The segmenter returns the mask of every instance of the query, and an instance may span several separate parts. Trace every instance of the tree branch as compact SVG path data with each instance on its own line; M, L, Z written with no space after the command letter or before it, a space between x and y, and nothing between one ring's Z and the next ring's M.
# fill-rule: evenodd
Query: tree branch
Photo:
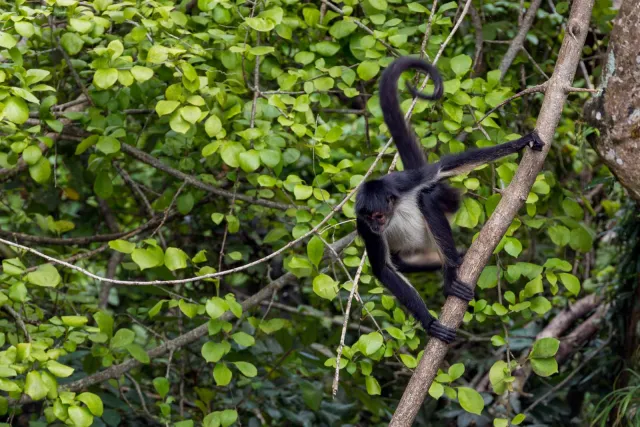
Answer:
M541 3L541 0L533 0L530 5L530 6L525 15L521 26L517 35L511 42L509 47L503 58L499 67L501 74L501 79L503 78L516 56L523 46L526 36L532 25L537 11Z
M503 192L503 196L492 216L487 222L465 256L459 271L460 280L474 285L492 253L526 199L531 188L548 152L567 97L566 88L570 87L576 71L587 32L594 0L575 0L573 4L568 24L569 31L573 36L565 37L562 45L554 72L548 83L537 124L537 131L542 140L546 142L543 152L537 153L529 151L525 152L515 176L508 188ZM407 387L391 421L390 427L411 426L425 398L428 390L447 352L447 345L436 339L430 339L422 358ZM444 305L440 319L445 326L457 328L462 321L467 305L464 301L450 296ZM528 18L533 19L533 3L525 20L525 24Z

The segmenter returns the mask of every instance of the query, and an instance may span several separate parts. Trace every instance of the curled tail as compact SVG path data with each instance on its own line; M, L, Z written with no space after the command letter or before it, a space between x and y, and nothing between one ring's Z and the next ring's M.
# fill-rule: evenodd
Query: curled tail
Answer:
M418 58L406 57L400 57L388 66L380 78L380 103L383 114L384 120L394 140L403 163L405 169L416 169L427 165L425 156L412 131L408 126L401 110L397 93L399 76L406 70L413 69L422 71L430 76L434 84L434 91L431 95L420 92L407 81L407 88L414 97L429 100L435 100L442 97L443 91L442 79L436 67Z

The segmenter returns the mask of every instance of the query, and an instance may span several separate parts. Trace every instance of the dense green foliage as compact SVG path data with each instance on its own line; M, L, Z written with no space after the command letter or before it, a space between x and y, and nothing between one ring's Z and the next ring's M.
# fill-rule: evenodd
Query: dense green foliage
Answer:
M356 239L335 258L325 247L354 232L353 191L371 168L374 176L388 172L393 156L392 145L376 164L375 158L388 139L378 103L376 78L395 56L424 54L438 65L446 81L442 102L416 102L411 121L431 161L443 154L504 142L532 130L543 95L539 92L492 110L524 87L542 84L553 71L568 13L568 2L540 9L523 51L502 80L497 66L518 28L519 2L489 0L476 4L484 47L477 57L477 31L468 15L448 41L464 4L440 3L431 14L432 2L389 0L348 0L336 6L295 0L241 1L216 0L182 1L48 0L41 2L1 1L0 62L0 237L83 269L69 269L7 243L1 244L0 303L0 414L75 426L145 424L228 426L240 419L242 425L386 425L427 340L425 334L371 275L366 263L358 281L340 364L338 397L332 400L332 382L346 304L364 251ZM567 374L554 359L560 343L556 336L535 341L535 335L569 304L591 293L604 294L609 288L618 260L600 257L602 233L608 230L624 196L586 141L595 132L580 120L582 103L590 94L580 93L569 97L545 168L479 280L477 294L443 370L430 389L431 399L420 414L421 425L445 425L441 418L456 419L459 426L565 422L571 406L562 399L524 415L526 407ZM452 220L460 246L467 246L493 211L517 169L518 155L451 180L465 195L463 206ZM605 1L597 3L585 55L597 58L586 63L595 78L612 16ZM538 374L526 386L530 397L519 397L506 406L495 396L511 390L521 351L532 349L522 363ZM438 274L409 276L436 312L443 302ZM81 388L75 381L129 360L141 365ZM603 386L611 372L594 371L601 387L586 399L593 405L611 389ZM146 352L191 331L194 338L149 356ZM285 273L284 279L260 300L246 300ZM111 286L86 273L142 283ZM475 391L485 373L491 393ZM180 284L144 283L189 278ZM406 112L414 102L404 94L402 105ZM602 345L596 337L581 352ZM575 86L585 85L584 75L578 74ZM599 184L598 195L587 196Z

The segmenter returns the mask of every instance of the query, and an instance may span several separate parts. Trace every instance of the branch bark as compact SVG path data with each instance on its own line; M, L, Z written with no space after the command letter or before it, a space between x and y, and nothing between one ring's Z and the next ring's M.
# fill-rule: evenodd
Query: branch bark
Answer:
M573 3L567 27L567 35L563 40L555 70L548 84L536 127L539 135L546 143L542 152L537 153L526 151L514 178L506 190L493 215L487 222L465 256L459 271L460 280L474 285L492 253L526 199L538 173L542 168L546 156L548 152L567 97L567 91L573 81L587 33L594 0L577 0ZM447 345L437 339L430 339L422 358L409 383L390 423L391 427L411 426L423 402L429 388L447 352ZM457 328L462 321L467 305L461 300L450 296L444 305L440 319L445 326Z

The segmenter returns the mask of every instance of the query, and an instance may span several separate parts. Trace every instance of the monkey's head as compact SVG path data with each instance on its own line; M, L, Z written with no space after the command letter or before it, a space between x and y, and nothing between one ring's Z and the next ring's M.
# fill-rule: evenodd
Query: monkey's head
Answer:
M388 185L384 185L380 180L373 180L364 183L357 195L356 200L356 214L368 227L374 234L382 234L391 219L393 215L395 202L397 197L389 187Z

